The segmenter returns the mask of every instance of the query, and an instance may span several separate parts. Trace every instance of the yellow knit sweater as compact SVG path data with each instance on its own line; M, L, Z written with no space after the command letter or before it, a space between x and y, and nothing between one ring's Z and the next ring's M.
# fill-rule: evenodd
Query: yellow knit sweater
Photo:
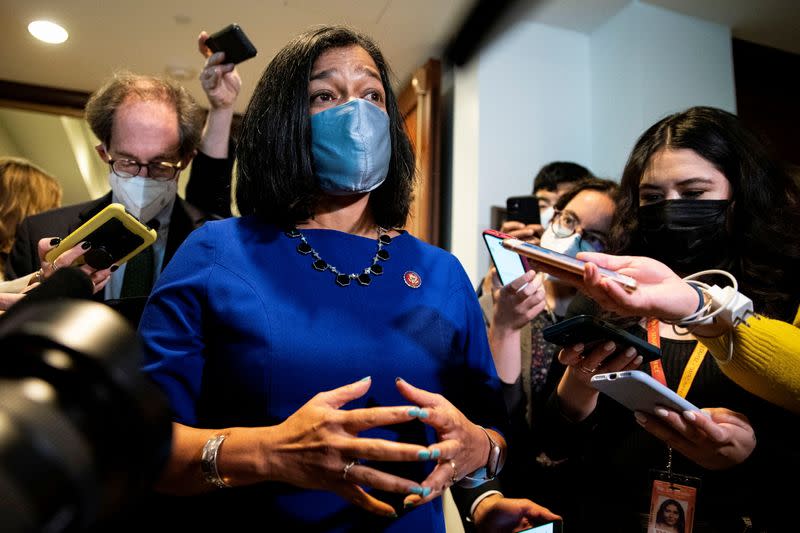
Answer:
M730 361L726 361L729 355L729 334L713 338L697 338L701 343L708 347L721 369L730 379L751 393L796 413L800 413L800 308L792 324L759 316L752 317L733 330L733 355Z

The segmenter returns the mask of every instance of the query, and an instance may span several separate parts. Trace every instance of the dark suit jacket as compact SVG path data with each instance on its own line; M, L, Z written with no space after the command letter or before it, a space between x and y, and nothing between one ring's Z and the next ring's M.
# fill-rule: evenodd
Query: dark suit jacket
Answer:
M111 203L111 192L99 199L56 209L28 217L21 222L17 229L15 241L6 263L6 279L12 279L35 271L41 267L38 252L38 243L40 239L54 236L65 237L105 207ZM220 217L205 213L177 196L172 213L162 269L168 263L179 246L192 231L208 220L219 219Z

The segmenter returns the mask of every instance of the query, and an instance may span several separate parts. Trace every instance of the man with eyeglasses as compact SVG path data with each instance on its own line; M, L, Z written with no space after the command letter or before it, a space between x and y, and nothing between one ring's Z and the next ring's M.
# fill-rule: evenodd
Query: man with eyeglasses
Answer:
M7 261L7 273L14 277L39 269L39 258L36 248L39 239L48 236L66 236L112 202L123 203L128 211L142 222L157 230L158 238L155 243L116 271L99 299L137 298L137 303L130 313L122 306L122 312L137 319L137 310L160 272L189 233L207 220L220 217L202 211L177 195L177 183L180 172L187 167L196 153L201 140L203 117L201 111L186 89L167 79L122 72L115 75L89 98L85 110L86 119L100 143L95 150L107 165L111 191L99 199L50 211L28 218L19 226L16 241Z

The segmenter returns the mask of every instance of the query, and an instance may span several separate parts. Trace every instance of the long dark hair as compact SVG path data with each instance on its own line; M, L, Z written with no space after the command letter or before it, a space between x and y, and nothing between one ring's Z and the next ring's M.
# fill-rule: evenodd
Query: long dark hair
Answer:
M286 227L308 219L313 215L321 194L314 172L311 148L308 85L314 61L327 49L357 45L364 49L373 59L379 71L386 94L386 109L389 116L392 152L387 179L370 194L370 208L377 224L383 227L400 227L404 225L410 209L415 173L414 157L392 89L390 70L375 42L368 37L344 26L321 26L310 30L293 39L274 57L265 70L244 115L241 134L237 148L238 170L236 193L237 206L242 215L257 215L270 222Z
M678 510L679 517L677 523L674 527L678 532L683 533L685 532L686 522L684 509L678 501L674 499L665 499L659 507L656 517L656 523L667 523L664 517L667 505L674 505Z
M710 107L694 107L669 116L652 125L638 140L627 162L622 176L617 206L610 233L612 253L637 253L638 232L639 184L654 154L664 148L692 150L717 168L731 183L733 204L728 226L735 244L731 254L733 261L733 273L738 279L741 292L752 299L756 311L764 315L792 320L800 302L797 273L800 266L800 180L768 152L765 144L742 124L739 118L728 112Z

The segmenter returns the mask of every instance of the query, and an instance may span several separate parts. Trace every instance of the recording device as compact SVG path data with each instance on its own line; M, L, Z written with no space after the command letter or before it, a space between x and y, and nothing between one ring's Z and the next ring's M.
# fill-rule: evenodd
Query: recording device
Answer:
M509 238L502 241L502 246L538 263L551 267L543 270L557 277L582 276L586 262L570 256L513 238ZM637 288L636 280L628 276L598 266L598 270L602 276L610 279L622 285L625 290L631 292Z
M88 241L92 247L74 262L79 265L85 263L98 270L104 270L115 264L123 264L156 241L157 235L155 230L147 227L125 210L123 204L113 203L106 207L70 234L55 247L46 253L45 260L52 263L62 254L83 241Z
M646 373L638 370L625 371L597 374L591 378L591 385L601 392L609 396L630 410L653 414L658 407L664 407L680 413L684 411L701 411L697 407Z
M614 341L618 348L634 347L638 354L642 356L644 363L661 358L661 349L646 341L608 322L589 315L578 315L547 327L542 330L543 338L553 344L560 346L570 346L575 344L582 343L586 346L583 353L587 353L598 344L603 343L609 340Z
M209 36L205 43L208 48L214 52L223 51L225 54L224 62L237 64L253 57L257 56L257 50L242 29L238 24L233 23L219 31Z
M525 224L540 224L540 213L538 203L538 199L532 195L516 196L507 198L506 203L506 219L521 222Z
M520 277L529 269L525 258L515 252L505 249L502 245L502 241L507 238L511 238L511 236L495 230L489 229L483 231L483 238L498 274L501 284L505 285Z
M163 469L171 448L171 417L167 401L158 388L139 372L141 352L135 332L122 317L101 303L69 298L81 291L66 278L61 269L0 317L0 506L0 529L5 532L60 531L81 531L97 526L99 531L114 530L113 524L143 496ZM53 301L28 300L38 290L47 287ZM85 276L78 268L73 271Z

